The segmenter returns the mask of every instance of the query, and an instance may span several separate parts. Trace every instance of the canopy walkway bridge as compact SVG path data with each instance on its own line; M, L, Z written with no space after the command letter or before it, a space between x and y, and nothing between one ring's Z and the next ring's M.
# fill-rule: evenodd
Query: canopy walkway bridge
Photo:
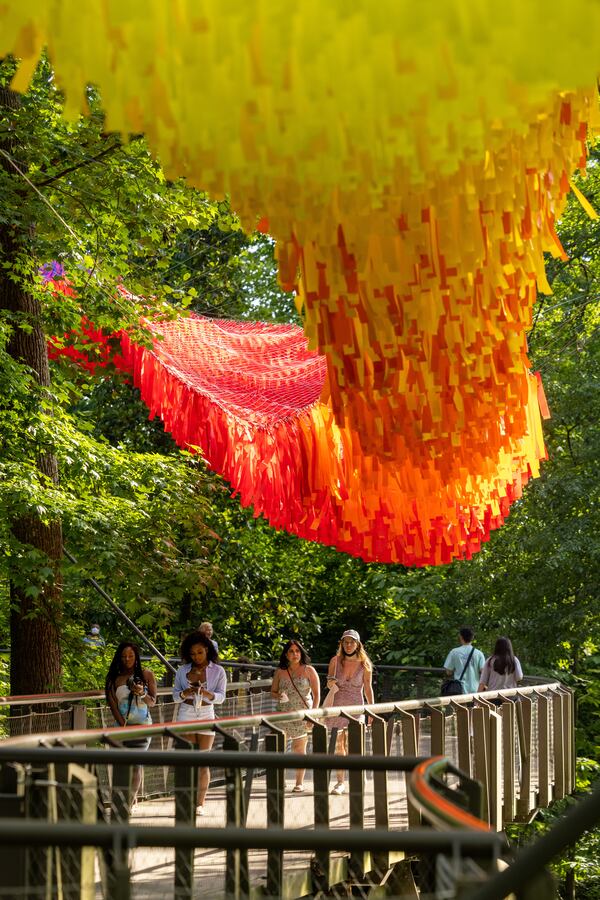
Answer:
M274 713L268 679L232 682L216 728L217 738L211 753L193 750L185 734L210 728L212 723L176 724L169 689L162 688L153 726L114 729L100 693L3 699L5 740L0 743L0 896L94 900L280 897L290 898L344 896L421 898L508 897L519 859L511 861L504 829L508 823L529 821L538 810L573 791L575 774L573 696L561 683L538 681L510 691L452 697L402 698L401 683L424 691L437 670L380 670L378 702L371 707L331 708L292 713ZM520 897L553 897L542 868L549 857L528 865L520 876ZM304 717L309 735L308 756L286 754L282 722ZM348 757L334 756L335 731L327 728L327 719L341 714L348 719ZM195 818L195 794L199 765L210 766L212 779L202 819ZM139 802L131 809L131 775L134 764L145 766ZM151 735L150 751L121 749L120 739ZM339 767L348 770L346 794L331 795L332 774ZM307 767L304 793L292 793L295 767ZM599 804L581 820L600 816ZM574 824L566 841L578 833Z

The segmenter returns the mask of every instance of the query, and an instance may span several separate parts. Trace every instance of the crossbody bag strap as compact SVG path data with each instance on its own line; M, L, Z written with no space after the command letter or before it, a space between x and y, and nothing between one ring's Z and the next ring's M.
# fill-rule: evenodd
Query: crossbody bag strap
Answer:
M130 714L133 701L133 696L134 696L132 691L130 691L129 695L129 699L127 712L125 716L125 725L127 725L127 722Z
M301 699L305 708L310 708L307 703L304 697L301 693L296 685L291 673L288 668L288 675L292 685Z
M467 659L461 674L458 681L462 681L462 680L469 665L472 657L474 653L475 648L473 647Z

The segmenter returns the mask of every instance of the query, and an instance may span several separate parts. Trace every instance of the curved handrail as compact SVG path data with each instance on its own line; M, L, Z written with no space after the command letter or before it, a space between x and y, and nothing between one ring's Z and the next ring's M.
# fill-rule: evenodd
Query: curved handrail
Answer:
M106 699L104 690L94 689L80 692L60 692L49 694L13 695L0 696L0 706L36 705L43 704L74 703L84 700ZM254 690L258 687L271 687L271 679L259 679L252 681L227 682L226 693L235 693L246 690ZM168 696L173 694L173 687L158 687L156 696Z
M541 685L526 688L517 688L499 691L490 691L480 694L462 695L387 703L325 708L271 713L260 713L241 717L231 716L217 719L219 724L231 728L259 727L263 719L274 725L286 722L304 720L309 712L310 717L318 720L343 716L358 717L372 712L376 714L391 714L395 712L420 710L426 705L442 708L451 704L468 704L479 697L490 699L498 697L509 698L539 693ZM174 722L148 726L143 725L16 736L2 741L2 746L32 746L44 741L52 742L58 739L66 746L72 746L98 742L105 736L112 740L148 737L164 734L165 729L175 733L195 733L212 730L214 720L199 720L182 723ZM558 690L563 686L558 682L551 682L543 686L547 691Z
M413 804L434 827L442 829L470 829L476 831L491 831L490 826L486 822L464 809L456 803L443 796L432 784L438 778L447 774L464 775L446 757L437 756L429 759L417 765L413 771L407 785L408 795Z

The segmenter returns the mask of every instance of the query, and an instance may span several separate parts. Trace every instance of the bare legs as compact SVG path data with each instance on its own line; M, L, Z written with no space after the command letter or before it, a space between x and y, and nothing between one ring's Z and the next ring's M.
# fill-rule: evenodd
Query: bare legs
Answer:
M347 729L339 729L337 735L336 740L335 753L339 755L347 755L348 746L347 745ZM336 773L337 777L337 784L343 784L344 782L345 770L339 768Z
M203 807L210 780L210 767L200 767L198 781L197 807ZM188 736L192 743L195 743L199 750L211 750L214 740L214 734L205 733Z
M137 766L133 766L131 786L131 804L132 808L136 804L139 790L142 782L142 766L135 765Z
M307 735L305 735L291 740L291 752L293 753L306 754L307 742ZM305 774L305 769L296 769L296 779L295 781L296 785L302 787Z

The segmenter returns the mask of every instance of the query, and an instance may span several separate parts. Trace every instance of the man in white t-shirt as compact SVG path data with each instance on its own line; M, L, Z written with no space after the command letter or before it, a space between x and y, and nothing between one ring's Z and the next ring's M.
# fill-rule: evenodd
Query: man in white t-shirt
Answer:
M472 650L473 652L462 679L465 694L477 693L481 673L485 662L484 654L479 650L471 646L475 635L471 627L462 627L459 632L460 645L450 651L444 663L447 677L461 680L461 675Z

